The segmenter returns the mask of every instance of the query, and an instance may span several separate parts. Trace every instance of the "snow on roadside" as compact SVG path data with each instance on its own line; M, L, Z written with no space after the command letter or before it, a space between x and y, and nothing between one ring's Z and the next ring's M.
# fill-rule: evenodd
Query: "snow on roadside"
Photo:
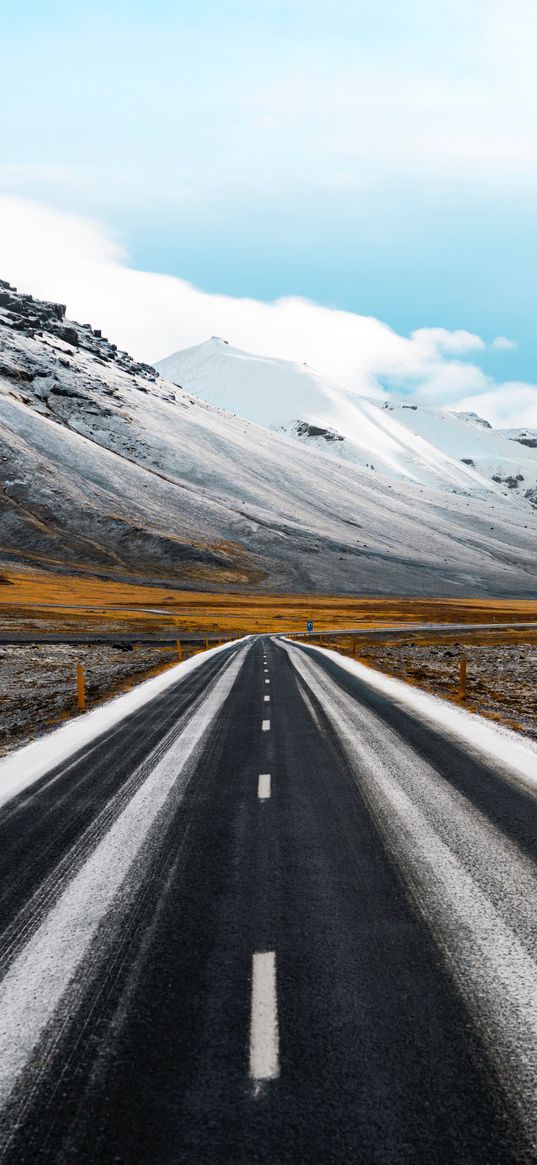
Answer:
M372 688L389 697L392 702L403 709L418 715L421 721L479 754L480 758L499 763L509 769L518 779L533 789L537 788L537 744L506 728L430 694L341 655L336 651L308 644L302 645L306 651L328 657L342 669L355 676ZM292 639L285 642L296 644Z
M41 736L30 743L15 750L0 760L0 807L51 770L71 757L86 745L90 746L107 731L116 727L121 721L179 681L183 680L210 658L240 643L245 642L251 637L247 636L205 651L168 669L164 672L141 683L131 690L86 713L79 716Z

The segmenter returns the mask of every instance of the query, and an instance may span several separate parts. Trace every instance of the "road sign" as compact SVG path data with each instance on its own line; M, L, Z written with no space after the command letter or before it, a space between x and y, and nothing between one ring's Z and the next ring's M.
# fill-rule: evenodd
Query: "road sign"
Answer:
M314 626L313 621L308 620L307 623L307 632L309 633L313 632L313 628Z

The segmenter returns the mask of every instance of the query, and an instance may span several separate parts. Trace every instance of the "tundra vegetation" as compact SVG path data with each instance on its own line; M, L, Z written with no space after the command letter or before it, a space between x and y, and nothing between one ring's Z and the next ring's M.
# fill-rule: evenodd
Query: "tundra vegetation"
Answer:
M177 640L200 636L199 644L183 643L182 658L221 638L260 633L304 633L308 618L315 624L312 639L449 699L458 699L458 662L464 651L468 658L468 708L499 720L537 738L537 698L533 687L537 658L537 632L514 630L483 633L454 631L426 635L411 632L412 625L423 623L456 624L537 622L537 600L435 599L322 596L219 594L131 584L75 575L6 567L0 579L0 613L3 636L30 635L33 642L23 646L0 645L0 752L4 752L76 713L76 664L84 666L88 708L177 662ZM49 645L39 641L49 635L97 634L111 638L108 645ZM398 641L342 633L349 629L376 630L395 626L402 628ZM130 643L128 638L139 635L173 640L168 646Z

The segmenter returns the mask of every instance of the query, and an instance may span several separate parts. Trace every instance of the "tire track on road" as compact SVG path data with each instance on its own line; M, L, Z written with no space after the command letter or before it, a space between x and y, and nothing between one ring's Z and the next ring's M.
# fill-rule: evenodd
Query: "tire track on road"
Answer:
M214 720L228 696L242 666L246 648L233 657L178 736L174 737L128 799L126 805L91 851L33 934L12 960L0 984L0 1108L5 1108L27 1065L39 1066L38 1046L48 1030L52 1040L55 1013L109 913L122 910L121 890L159 818L171 793L182 796L195 769L199 752ZM4 1127L4 1145L17 1118L13 1111Z
M532 1154L537 1154L537 977L535 919L537 871L527 855L413 751L404 739L391 732L380 718L344 692L312 657L284 644L295 670L318 702L355 775L355 779L415 905L426 920L467 1007L510 1105L515 1106Z

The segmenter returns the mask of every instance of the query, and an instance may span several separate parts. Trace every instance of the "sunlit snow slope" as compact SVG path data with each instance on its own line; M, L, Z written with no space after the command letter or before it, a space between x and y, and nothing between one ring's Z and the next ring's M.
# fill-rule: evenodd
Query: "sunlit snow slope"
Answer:
M136 363L89 326L66 321L61 307L33 300L0 283L0 560L43 564L54 569L80 569L107 576L158 579L173 585L283 592L530 595L537 591L537 536L534 513L497 489L476 496L473 487L452 492L398 480L336 459L200 400L160 377L151 368ZM378 410L378 432L391 418Z
M405 403L382 402L378 407L406 427L417 437L426 441L454 459L463 460L486 478L495 482L515 495L525 498L527 493L532 499L537 483L537 442L531 430L498 431L483 423L481 419L470 414L457 414L441 409ZM527 433L526 437L521 440L521 433Z
M479 463L474 458L473 426L467 433L464 421L454 419L451 429L443 413L431 410L420 411L419 416L406 405L391 407L346 391L321 376L306 365L245 353L216 337L206 342L168 357L157 364L160 373L205 400L255 422L278 429L320 451L397 479L450 490L470 491L478 497L498 491L491 479L503 460L494 447L486 454L488 430L482 432L483 455ZM498 442L510 455L503 466L507 474L520 461L513 445L503 438Z

